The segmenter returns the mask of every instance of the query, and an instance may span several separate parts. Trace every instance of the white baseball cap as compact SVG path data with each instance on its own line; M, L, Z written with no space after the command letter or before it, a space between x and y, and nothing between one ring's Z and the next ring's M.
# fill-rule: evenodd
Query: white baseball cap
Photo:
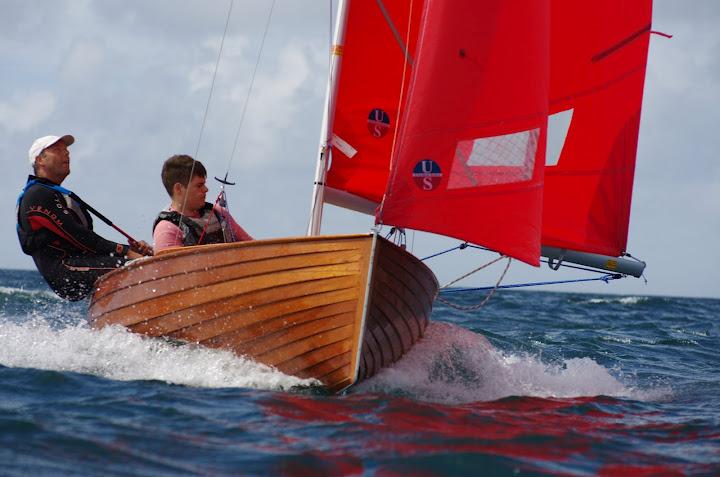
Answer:
M56 136L50 135L48 136L40 137L33 142L29 150L29 162L32 167L34 165L36 157L38 156L47 148L62 140L68 147L73 144L75 140L72 135Z

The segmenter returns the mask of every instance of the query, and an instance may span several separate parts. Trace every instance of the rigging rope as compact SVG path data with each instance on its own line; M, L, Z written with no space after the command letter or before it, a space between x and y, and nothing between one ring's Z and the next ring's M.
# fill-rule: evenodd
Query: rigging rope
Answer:
M559 284L584 282L595 281L602 281L606 283L610 281L627 277L621 274L606 274L605 276L599 277L583 279L561 280L556 281L534 282L519 284L514 284L491 287L458 288L454 289L442 290L442 293L450 293L470 291L483 291L493 289L506 289L527 287L534 286L539 286Z
M485 247L475 245L464 242L459 245L428 256L419 260L424 261L457 250L462 250L466 248L470 248L484 251L493 252L493 251ZM575 265L568 264L563 262L560 266L566 268L602 274L608 273L606 271ZM623 254L639 262L643 262L627 253ZM541 263L549 263L548 259L540 258Z
M195 151L193 158L197 160L202 139L214 90L216 80L223 49L229 26L234 0L230 0L223 33L216 61L208 97L205 108L198 138ZM182 221L186 205L188 193L185 194L180 212L180 220ZM192 180L195 166L195 162L193 162L186 187L188 189ZM174 240L177 240L181 232L179 226Z
M230 0L224 29L220 45L212 79L208 97L205 108L194 156L197 159L205 127L213 93L222 54L231 16L234 0Z
M505 256L501 256L496 259L483 265L472 271L454 280L439 288L435 299L452 308L463 311L474 311L479 309L485 305L497 290L502 289L506 289L560 284L599 281L607 283L612 280L622 279L627 276L619 273L607 273L601 270L565 264L561 266L584 271L599 273L603 273L603 276L594 278L533 282L505 285L500 285L510 266L511 258ZM451 289L447 288L472 274L485 268L499 261L504 258L508 258L508 263L499 279L494 286ZM470 291L486 291L490 289L490 293L485 297L481 303L468 306L458 305L440 297L440 293L450 293ZM428 256L421 259L423 261L457 250L461 250L467 248L473 248L486 251L492 251L487 248L470 244L464 242L459 245ZM628 253L623 254L635 260L640 261ZM542 262L547 263L548 260L543 259Z
M490 293L478 304L466 306L455 304L439 296L440 292L446 287L453 283L457 282L459 279L452 282L446 285L439 290L436 296L437 300L452 308L462 311L475 311L483 307L490 299L498 289L508 270L513 258L502 256L480 268L483 268L503 258L508 258L508 261L504 270L495 285L490 291ZM464 276L470 275L468 273ZM474 273L476 270L470 273Z
M228 163L225 176L227 178L237 147L240 134L244 121L250 97L254 84L258 68L262 55L270 24L276 1L277 0L273 0L269 11L256 60L253 70L249 87L244 101L239 124L237 129L233 146Z
M227 180L237 146L244 119L260 61L262 54L276 0L273 0L269 12L266 22L260 46L253 71L249 88L245 98L240 119L232 149L226 170L224 180L216 179L223 184L233 184L227 181ZM196 146L194 158L198 160L199 151L206 123L218 73L221 58L227 36L234 0L230 0L224 28L212 78L211 84L204 112L198 139ZM224 188L222 184L221 190L214 204L214 208L222 202L227 211L227 203ZM192 180L195 166L195 162L192 163L190 174L186 188L188 189ZM186 194L180 211L181 221L184 214L187 200L187 194ZM210 218L204 227L201 239L204 235L205 230L210 221ZM176 240L181 232L179 228L176 234Z
M442 255L450 252L455 250L467 248L469 246L467 243L463 243L455 247L442 251L420 259L422 261L423 261Z
M446 284L439 289L444 289L455 283L493 264L505 258L508 258L508 264L506 268L506 272L512 259L503 255L502 255L497 258L477 268Z

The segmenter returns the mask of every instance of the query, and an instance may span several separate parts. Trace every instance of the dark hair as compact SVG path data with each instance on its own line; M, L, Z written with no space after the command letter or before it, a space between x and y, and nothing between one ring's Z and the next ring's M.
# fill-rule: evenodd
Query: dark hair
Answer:
M207 177L207 171L201 162L194 160L190 155L173 155L164 162L162 169L161 176L163 184L170 197L172 197L173 189L175 183L179 183L185 187L187 187L193 177Z

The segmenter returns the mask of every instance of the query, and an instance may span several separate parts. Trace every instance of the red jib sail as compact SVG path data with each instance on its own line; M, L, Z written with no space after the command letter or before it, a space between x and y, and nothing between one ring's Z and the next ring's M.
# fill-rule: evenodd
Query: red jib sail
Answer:
M616 256L625 250L627 238L640 115L651 22L651 0L605 0L601 2L580 2L573 0L553 0L551 4L550 91L550 112L558 114L560 130L556 139L553 117L550 122L550 153L545 171L545 189L542 234L543 245Z
M410 78L419 24L423 8L423 0L386 0L378 1L356 0L349 3L337 98L332 133L333 157L326 179L325 201L373 214L385 191L393 142L397 125L401 91ZM363 209L362 201L352 200L359 197L368 201Z
M548 88L549 8L547 2L536 0L521 1L427 0L420 27L418 47L386 195L377 220L382 223L432 232L477 243L532 264L539 262L543 177L548 107Z

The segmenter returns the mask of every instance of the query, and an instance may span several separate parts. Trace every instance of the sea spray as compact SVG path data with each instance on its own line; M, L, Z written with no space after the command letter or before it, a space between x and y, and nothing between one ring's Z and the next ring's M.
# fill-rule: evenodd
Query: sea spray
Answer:
M272 368L226 351L144 337L130 332L120 327L107 327L100 330L91 329L84 323L78 323L58 330L40 318L22 323L0 321L0 365L90 374L116 380L156 380L174 384L201 387L242 387L262 389L286 390L299 386L312 386L315 382L286 375Z
M656 399L669 393L670 389L639 390L632 384L615 377L612 372L589 357L566 359L559 363L547 364L539 356L503 352L492 346L484 336L449 323L431 323L423 339L402 359L357 388L357 392L381 392L412 396L417 399L448 404L454 404L494 400L510 396L525 396L549 398L568 398L603 395L621 398L644 399Z

